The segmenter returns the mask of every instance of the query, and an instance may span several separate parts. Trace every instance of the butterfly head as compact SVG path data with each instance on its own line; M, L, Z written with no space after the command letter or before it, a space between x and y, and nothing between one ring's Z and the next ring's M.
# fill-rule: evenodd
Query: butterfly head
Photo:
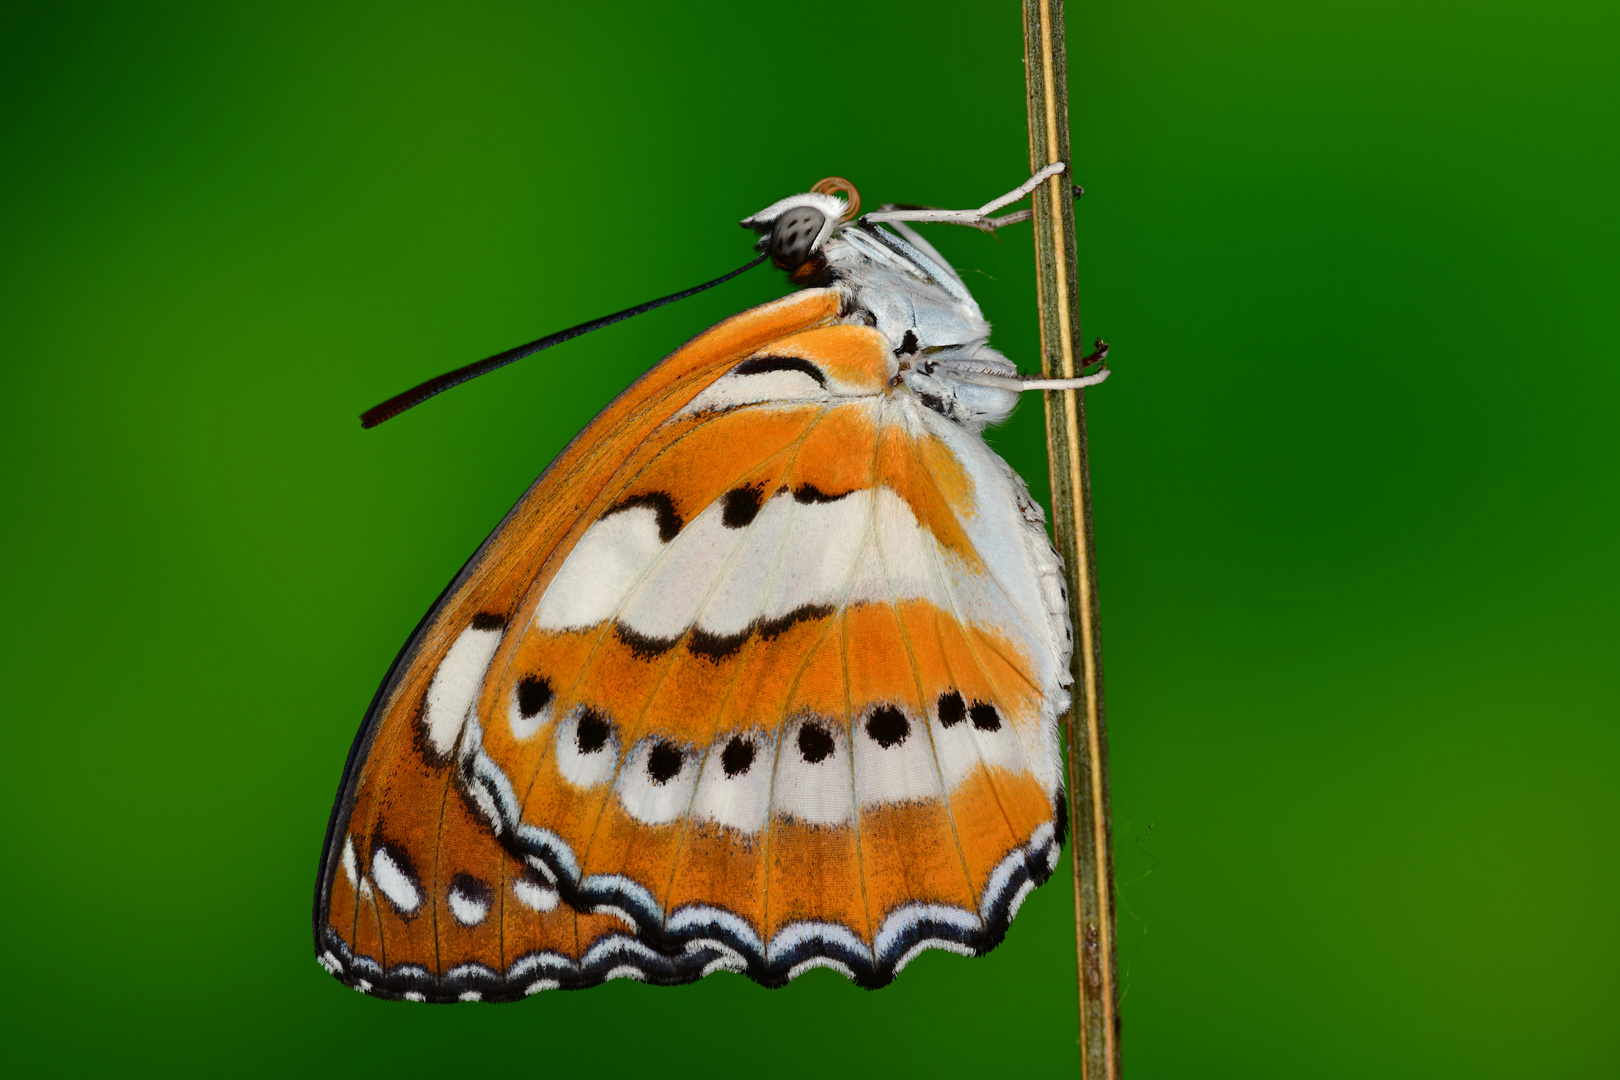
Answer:
M744 219L741 224L760 233L759 249L768 252L774 265L788 273L796 284L816 284L825 276L827 268L822 249L840 226L853 218L859 207L859 196L848 182L834 179L817 183L815 190L783 199ZM832 195L832 189L850 192L849 202Z

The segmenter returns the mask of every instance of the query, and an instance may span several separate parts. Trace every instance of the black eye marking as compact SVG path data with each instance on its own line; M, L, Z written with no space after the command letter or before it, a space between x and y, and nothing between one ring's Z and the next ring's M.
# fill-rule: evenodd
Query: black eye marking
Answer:
M681 750L667 742L660 741L654 746L647 759L647 771L654 785L664 785L681 771L684 756Z
M504 630L506 623L506 619L504 615L497 613L480 612L474 615L471 621L471 628L483 631L493 631Z
M521 718L528 719L538 715L554 697L553 689L546 679L533 675L527 675L518 683L516 695Z
M826 503L837 501L848 496L852 491L833 494L826 493L806 482L794 490L793 495L795 501L801 504Z
M900 347L894 350L894 355L898 357L904 355L917 353L919 343L914 330L908 329L904 335Z
M797 742L800 752L806 762L812 764L818 764L833 754L835 746L832 736L822 725L815 723L805 723L800 729Z
M798 371L812 378L822 387L826 386L826 377L819 367L807 360L797 357L775 356L760 356L746 360L733 369L732 374L741 375L761 374L778 371Z
M990 732L998 731L1001 726L1001 718L993 705L975 700L969 713L973 726L977 729Z
M591 754L601 750L605 745L610 733L610 728L605 718L593 709L587 708L579 716L576 727L576 745L581 754Z
M963 721L966 717L966 706L960 693L954 690L941 695L938 700L937 706L940 722L943 727L950 728Z
M684 523L676 511L671 495L663 492L649 492L623 498L603 514L602 518L637 507L645 506L655 510L658 531L661 542L668 544L679 533Z
M737 529L747 526L756 516L761 506L762 492L760 488L751 486L742 486L729 491L722 497L723 505L722 522L727 528Z
M679 638L663 639L647 637L617 621L614 625L614 631L619 640L626 645L637 659L648 660L661 655L673 646Z
M761 619L757 624L759 635L764 641L773 639L800 622L828 617L833 614L833 607L826 605L803 605L788 612L780 617L772 619Z
M749 771L755 758L756 752L753 742L740 736L734 736L727 744L721 756L722 766L727 777L734 777L745 774Z
M883 748L888 749L903 743L909 733L909 722L902 712L891 705L882 705L875 710L866 723L866 730L869 736Z

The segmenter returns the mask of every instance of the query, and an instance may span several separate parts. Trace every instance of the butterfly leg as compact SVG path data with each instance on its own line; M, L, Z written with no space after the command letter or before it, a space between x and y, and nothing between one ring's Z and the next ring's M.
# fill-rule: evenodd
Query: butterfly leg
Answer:
M958 380L988 387L1017 391L1081 389L1099 384L1107 379L1111 373L1105 364L1110 347L1108 343L1098 338L1093 351L1078 362L1079 371L1096 364L1103 365L1090 375L1081 375L1074 378L1049 379L1030 376L1002 376L976 372L968 373L956 372L951 376Z
M970 374L956 373L952 376L958 381L999 389L1018 391L1082 389L1102 383L1112 374L1106 367L1091 375L1069 378L1048 379L1022 376L1008 377L976 373Z
M1017 188L977 209L956 211L929 209L907 209L883 210L863 216L862 221L875 223L886 222L915 222L950 223L974 226L990 231L1000 226L1024 220L1031 214L1022 211L999 219L990 216L995 211L1027 196L1042 183L1066 170L1066 163L1056 162L1040 170Z
M1038 171L1028 180L1007 194L986 204L976 212L982 216L988 215L994 211L1019 200L1030 194L1037 187L1046 180L1065 171L1067 167L1066 163L1056 162Z
M1033 209L1026 208L1003 216L990 218L981 224L981 228L990 231L1006 226L1029 220L1033 217ZM1077 200L1084 195L1084 188L1077 184L1072 184L1072 195Z

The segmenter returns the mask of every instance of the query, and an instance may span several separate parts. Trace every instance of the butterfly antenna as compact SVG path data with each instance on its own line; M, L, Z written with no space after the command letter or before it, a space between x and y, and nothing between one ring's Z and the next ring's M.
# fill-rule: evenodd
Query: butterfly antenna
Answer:
M362 428L369 429L451 388L530 355L584 334L630 318L719 285L763 263L769 254L761 254L739 268L703 284L562 330L428 380L365 411L360 418Z

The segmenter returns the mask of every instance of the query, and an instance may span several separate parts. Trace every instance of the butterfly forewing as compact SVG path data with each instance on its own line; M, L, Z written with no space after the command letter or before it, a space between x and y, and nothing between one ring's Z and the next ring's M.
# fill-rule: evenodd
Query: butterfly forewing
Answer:
M479 730L474 709L490 670L506 670L496 654L522 637L507 632L512 616L538 578L551 575L593 510L600 514L603 488L655 429L711 380L770 340L835 317L837 300L823 293L803 293L729 319L678 351L608 407L553 463L447 588L395 661L357 735L331 817L318 880L314 915L317 953L323 964L352 986L387 996L459 997L457 968L494 963L504 990L482 985L483 996L519 996L526 987L525 950L504 939L523 938L577 966L549 980L571 986L600 981L607 972L585 962L589 947L629 938L624 921L597 915L580 917L566 904L524 912L521 896L543 897L522 875L544 882L546 871L518 859L490 823L500 819L475 799L485 791L466 782L468 733ZM490 904L502 904L504 945L495 954L453 928L452 893L458 873L489 888ZM639 946L642 969L658 979L695 978Z

